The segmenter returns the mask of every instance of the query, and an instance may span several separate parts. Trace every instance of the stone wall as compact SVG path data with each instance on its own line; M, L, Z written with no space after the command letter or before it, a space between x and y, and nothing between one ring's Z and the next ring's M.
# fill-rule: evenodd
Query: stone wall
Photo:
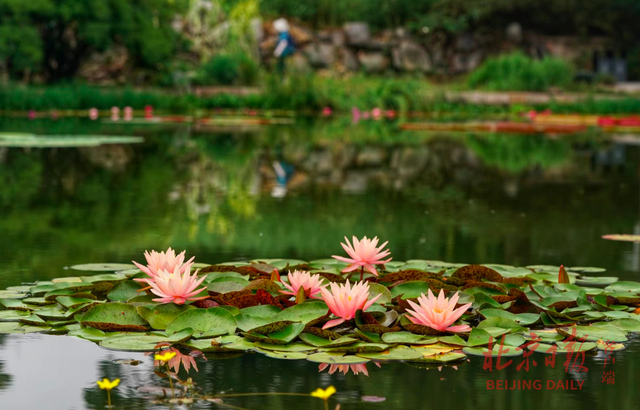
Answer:
M458 41L445 52L441 52L441 46L409 34L405 29L387 30L373 35L367 24L362 22L350 22L337 29L315 31L296 25L292 25L291 34L296 44L297 52L292 58L292 65L301 70L311 70L326 69L338 72L362 72L374 74L390 72L406 72L429 73L439 71L445 71L450 73L468 72L474 69L482 62L484 54L477 46L475 39ZM265 22L259 39L261 56L265 64L269 65L273 64L273 51L278 37L270 22Z
M504 36L488 37L478 33L463 33L453 38L444 39L440 36L423 33L414 36L402 27L373 34L365 22L349 22L339 28L315 31L293 23L291 33L297 47L297 52L292 58L292 66L302 70L328 70L340 72L388 73L392 72L454 74L463 74L473 71L489 56L521 50L533 57L540 58L548 55L565 59L571 62L579 69L591 71L593 53L606 48L610 41L605 38L590 38L559 36L544 36L526 31L516 22L504 28ZM260 55L267 66L273 64L273 50L277 41L277 35L270 22L264 22L258 38Z

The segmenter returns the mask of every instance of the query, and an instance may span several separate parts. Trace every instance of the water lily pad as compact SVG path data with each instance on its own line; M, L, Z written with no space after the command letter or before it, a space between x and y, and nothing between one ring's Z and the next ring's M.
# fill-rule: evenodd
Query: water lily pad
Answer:
M621 343L608 343L603 341L599 341L598 340L597 345L598 350L611 351L618 351L626 349L625 345Z
M393 361L397 361L414 360L419 359L423 357L421 352L414 349L407 348L406 346L398 346L378 353L373 352L357 353L357 356L379 362Z
M161 330L165 330L169 324L180 314L189 310L195 309L195 307L190 305L177 305L172 303L170 304L163 304L155 306L137 306L136 309L139 315L149 322L149 325L154 329Z
M22 302L23 301L19 299L3 298L4 299L0 299L0 304L4 306L6 309L13 310L28 311L34 308L30 307Z
M218 338L198 339L191 339L183 344L188 348L201 351L205 353L243 352L249 351L255 349L255 344L245 339L234 336L223 336Z
M576 339L583 339L589 341L596 341L601 340L613 342L623 342L628 340L624 332L613 326L575 326L572 328L557 328L556 331L564 336L569 337L574 333L574 327L576 336L573 337Z
M277 351L269 350L258 348L256 348L256 352L261 353L268 357L276 359L289 360L297 360L306 359L308 355L304 352L286 351Z
M142 294L139 292L142 288L141 284L137 282L131 280L127 280L119 283L112 288L107 294L107 298L112 301L119 301L124 302L128 300Z
M341 352L346 353L370 353L381 352L390 348L392 345L381 343L371 343L360 342L352 344L344 345L336 347L329 347L319 348L318 350L322 352L337 353Z
M83 328L76 330L70 331L69 334L70 336L74 336L94 342L100 342L106 338L110 337L110 335L98 329L87 327L88 328Z
M275 315L275 320L282 321L290 321L301 322L306 324L325 315L329 312L329 309L324 302L308 301L303 303L295 305L281 311Z
M122 271L136 268L136 266L132 264L112 263L91 263L87 264L80 264L71 266L70 269L82 271L96 271L111 272Z
M366 358L358 356L352 355L345 355L342 353L333 353L322 352L313 354L307 356L307 360L318 363L339 364L363 364L369 362L370 360Z
M367 342L374 343L378 343L382 342L382 340L380 334L369 332L359 329L355 329L356 334L363 340Z
M370 299L378 295L382 295L377 299L376 303L380 304L384 304L391 303L392 297L391 293L388 288L380 284L374 283L369 283L369 289Z
M281 329L267 334L263 334L248 332L243 333L244 336L250 340L256 342L264 342L274 344L287 344L291 342L301 333L305 326L303 323L292 323Z
M230 292L235 292L244 289L249 282L245 281L247 283L243 283L236 281L218 281L207 284L207 291L212 292L223 294Z
M519 356L523 354L523 350L515 347L509 346L503 346L502 351L500 351L500 344L495 342L491 351L486 347L465 347L461 350L468 355L483 356L490 353L492 357L498 357L499 354L502 357L508 357Z
M284 352L302 352L315 351L316 348L307 344L299 342L295 342L287 344L273 344L262 342L256 342L255 346L263 350L275 351Z
M30 297L26 298L20 300L24 303L28 305L39 306L44 306L54 304L57 302L53 301L47 300L43 297Z
M28 311L10 310L3 310L1 311L0 312L0 322L17 322L22 318L30 316L32 314Z
M163 336L155 334L117 334L103 339L100 343L102 347L113 350L126 351L137 351L142 352L159 350L157 346L159 343L164 342L174 343L183 342L191 336L193 332L192 329L183 329L183 330L172 335L168 336Z
M301 340L310 345L316 347L335 347L347 345L352 344L358 342L358 339L353 338L346 336L341 337L337 339L332 340L323 338L310 333L301 333L299 336Z
M426 295L428 293L429 287L428 283L424 281L410 281L398 285L391 288L391 297L394 298L398 296L402 295L402 299L417 298L424 294Z
M488 345L490 341L493 341L493 336L486 331L480 328L473 328L470 333L469 338L466 344L471 347L479 346Z
M102 330L111 331L144 331L148 329L148 322L143 319L137 312L135 307L129 304L117 302L98 304L87 311L82 317L81 324Z
M461 361L468 357L464 354L459 352L450 352L428 356L425 356L420 359L412 360L412 362L431 363L440 364Z
M23 325L17 322L2 322L0 325L0 334L18 334L31 333L42 332L49 328L48 327L34 326L27 325Z
M415 334L408 332L389 332L381 335L382 340L386 343L392 344L396 343L412 345L415 344L419 345L423 345L437 342L437 338L433 337L425 337L421 335Z
M514 320L509 319L501 317L490 317L479 323L477 327L481 329L488 327L496 327L509 330L509 332L519 332L527 330L519 324Z
M605 290L609 292L629 292L636 293L640 292L640 282L628 281L619 281L605 287Z
M91 303L95 302L95 299L85 298L78 298L66 296L60 296L56 298L58 303L67 309L73 309L84 304Z
M437 338L438 342L439 342L451 345L462 346L466 346L467 342L459 336L457 335L452 335L450 336L440 336Z
M234 334L237 326L234 316L226 310L216 307L206 309L190 309L183 312L176 316L167 326L166 330L167 334L174 333L186 328L192 328L194 331L193 338L202 338L213 337L228 334Z

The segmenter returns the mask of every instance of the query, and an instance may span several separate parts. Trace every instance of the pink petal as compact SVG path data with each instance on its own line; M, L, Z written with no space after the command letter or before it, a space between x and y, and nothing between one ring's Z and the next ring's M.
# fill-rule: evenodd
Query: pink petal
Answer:
M471 331L471 327L467 325L458 325L456 326L451 326L445 329L445 331L452 332L467 332Z
M323 329L325 329L336 326L340 324L345 322L345 319L341 318L337 318L329 321L323 326Z

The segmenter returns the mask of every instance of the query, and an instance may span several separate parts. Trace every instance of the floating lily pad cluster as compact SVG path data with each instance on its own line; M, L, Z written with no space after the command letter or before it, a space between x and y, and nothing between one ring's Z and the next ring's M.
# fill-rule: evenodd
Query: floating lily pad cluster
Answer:
M543 265L520 267L501 265L467 265L425 260L386 263L378 277L366 275L371 297L381 295L369 309L358 311L355 318L329 330L321 328L332 316L323 300L309 299L302 302L280 292L284 287L273 273L277 269L285 282L287 271L302 270L318 274L327 282L345 282L347 278L341 272L346 264L333 259L310 261L265 259L248 262L236 262L213 265L195 264L199 275L206 275L206 290L199 296L207 299L184 305L156 303L141 283L132 279L149 277L134 266L125 264L88 264L71 267L88 273L83 276L64 277L29 285L10 287L0 292L0 333L32 333L66 334L95 342L108 349L128 351L153 351L169 345L182 349L192 349L220 357L231 357L253 351L278 359L304 359L318 363L353 364L402 360L417 363L441 363L461 361L469 355L499 354L499 339L508 347L521 346L544 353L604 349L622 350L629 333L640 331L640 316L635 312L640 304L640 282L619 281L616 277L603 276L605 269L588 267L567 268L570 283L558 283L559 267ZM460 291L458 306L471 303L472 307L460 318L473 329L467 333L445 333L409 321L406 316L409 300L414 301L430 289L437 294L441 289L450 295ZM532 331L538 336L539 343L526 346ZM567 340L572 336L586 341L570 347ZM521 355L524 349L510 348L506 355Z

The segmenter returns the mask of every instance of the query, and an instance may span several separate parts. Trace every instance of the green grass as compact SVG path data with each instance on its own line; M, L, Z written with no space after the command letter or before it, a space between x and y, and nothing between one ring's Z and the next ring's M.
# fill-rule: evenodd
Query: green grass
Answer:
M518 51L510 54L488 59L475 71L468 77L467 84L470 88L483 88L501 91L545 91L552 87L566 88L571 85L574 74L573 66L560 58L546 57L541 60L534 60Z
M583 93L585 99L571 103L493 105L471 104L447 99L443 91L454 89L455 85L435 85L423 78L411 77L376 77L361 75L345 77L325 77L315 74L291 73L283 83L278 77L262 73L258 93L242 95L220 94L200 98L188 93L181 94L166 88L139 89L128 87L102 87L70 84L45 87L10 84L0 86L0 111L11 111L86 110L93 107L106 111L114 106L122 107L129 106L139 110L150 104L156 110L174 113L186 113L201 109L229 109L288 110L303 115L317 115L323 107L330 106L334 112L348 114L354 106L363 111L378 108L397 111L400 117L413 113L423 114L431 120L458 121L473 119L516 119L524 112L534 109L539 110L550 109L555 113L608 114L640 114L640 98L596 98L588 93Z

